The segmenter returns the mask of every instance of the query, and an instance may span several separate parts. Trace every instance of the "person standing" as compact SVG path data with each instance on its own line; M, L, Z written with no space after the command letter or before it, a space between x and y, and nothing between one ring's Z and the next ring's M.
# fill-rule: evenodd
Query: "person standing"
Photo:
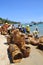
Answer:
M39 38L38 33L39 35L39 33L37 26L35 31L33 31L33 34L35 38Z
M24 25L22 25L22 32L25 33L26 33L26 29Z

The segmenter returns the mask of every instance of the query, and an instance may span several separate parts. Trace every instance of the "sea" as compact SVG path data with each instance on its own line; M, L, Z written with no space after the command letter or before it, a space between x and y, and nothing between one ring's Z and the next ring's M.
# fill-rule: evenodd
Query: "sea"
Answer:
M33 30L34 32L37 26L39 32L39 36L43 36L43 23L39 24L41 23L37 24L34 25L34 24L29 24L32 25L30 27L30 32L33 33ZM28 24L24 24L25 26L28 25L30 25Z
M37 27L39 32L39 36L43 36L43 24L39 24L37 25L38 24L30 26L30 31L33 32L36 28Z

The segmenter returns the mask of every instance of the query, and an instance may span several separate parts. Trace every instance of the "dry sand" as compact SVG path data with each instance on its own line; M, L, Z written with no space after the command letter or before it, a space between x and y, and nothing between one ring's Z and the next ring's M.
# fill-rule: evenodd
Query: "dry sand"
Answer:
M0 65L43 65L43 52L37 49L36 50L36 46L29 45L31 48L30 56L27 58L23 58L20 63L10 63L7 52L8 45L4 44L5 43L7 42L6 37L2 35L0 35Z
M5 36L1 35L0 36L0 65L9 65L9 59L7 54L7 50L8 46L3 43L6 43L7 42Z

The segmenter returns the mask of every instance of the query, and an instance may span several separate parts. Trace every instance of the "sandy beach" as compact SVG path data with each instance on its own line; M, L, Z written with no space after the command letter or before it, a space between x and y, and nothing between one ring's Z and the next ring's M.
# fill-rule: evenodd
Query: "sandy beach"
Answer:
M0 35L0 65L43 65L43 51L42 51L38 49L35 48L38 46L34 46L29 44L29 45L31 48L30 56L27 58L23 58L20 63L10 63L10 61L8 57L7 48L8 50L8 45L5 44L7 41L6 37L2 35Z
M43 0L0 0L0 65L43 65Z

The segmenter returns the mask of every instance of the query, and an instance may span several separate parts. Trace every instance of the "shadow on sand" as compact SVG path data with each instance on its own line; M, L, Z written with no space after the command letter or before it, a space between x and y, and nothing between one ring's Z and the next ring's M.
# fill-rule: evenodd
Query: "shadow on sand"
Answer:
M9 50L7 48L8 57L10 61L10 63L13 63L11 55L9 52Z
M43 51L43 46L39 45L35 48L40 50Z

